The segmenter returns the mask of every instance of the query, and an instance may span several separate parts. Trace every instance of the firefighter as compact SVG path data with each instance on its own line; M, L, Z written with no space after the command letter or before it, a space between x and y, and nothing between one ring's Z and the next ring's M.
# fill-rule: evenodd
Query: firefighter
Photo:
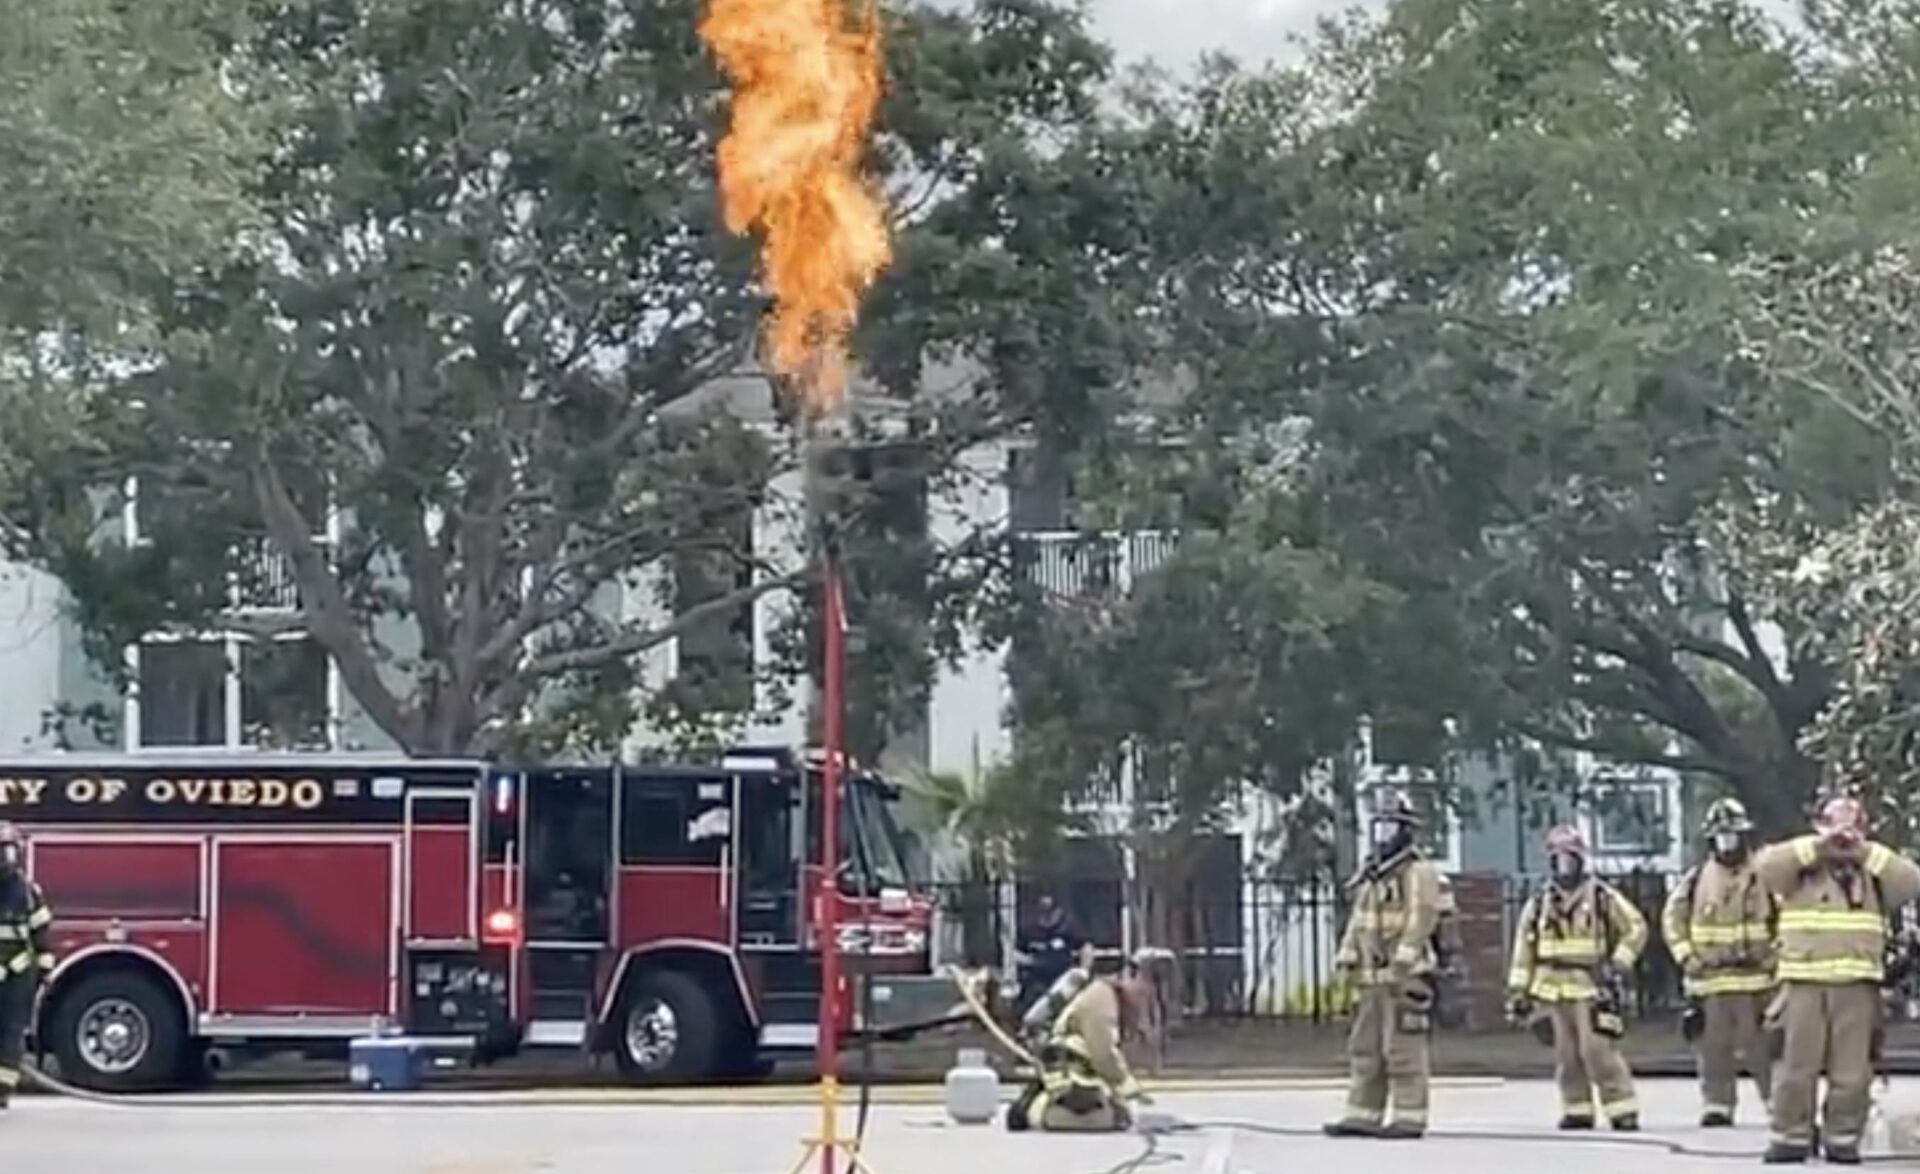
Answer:
M1783 987L1774 1004L1785 1039L1771 1107L1772 1136L1764 1160L1770 1165L1808 1162L1815 1145L1815 1089L1824 1070L1828 1087L1821 1132L1828 1162L1858 1165L1862 1136L1869 1112L1875 1038L1879 1027L1888 913L1920 896L1920 866L1868 837L1865 810L1857 799L1837 796L1822 803L1812 833L1770 846L1756 856L1755 871L1779 901L1777 975Z
M1551 1028L1563 1113L1558 1126L1564 1130L1592 1129L1596 1122L1595 1103L1616 1131L1638 1130L1638 1109L1631 1072L1616 1044L1623 1032L1621 976L1637 961L1647 938L1646 920L1625 896L1587 872L1588 852L1584 837L1574 828L1562 825L1551 830L1545 843L1552 880L1528 900L1519 916L1509 978L1509 1013L1519 1021L1538 1016Z
M1763 1103L1769 1099L1771 1070L1763 1022L1774 983L1776 903L1754 868L1751 857L1753 825L1744 806L1737 799L1723 798L1709 806L1702 824L1710 855L1677 882L1665 905L1661 924L1674 961L1681 967L1687 999L1687 1031L1698 1052L1703 1105L1702 1127L1730 1127L1734 1121L1739 1070L1742 1061L1755 1081Z
M19 1081L26 1034L40 984L54 963L50 939L52 915L38 886L25 873L25 844L15 825L0 821L0 1109L6 1108Z
M1419 820L1408 798L1396 789L1380 793L1370 825L1370 856L1349 886L1353 908L1334 961L1339 975L1360 988L1348 1045L1351 1077L1344 1116L1322 1127L1329 1137L1422 1137L1428 1121L1429 1071L1428 1034L1436 1000L1434 938L1441 911L1441 882L1437 868L1423 856L1416 842Z
M1121 1045L1141 1021L1148 996L1140 980L1118 976L1091 977L1078 966L1056 982L1054 990L1077 986L1037 1049L1040 1068L1008 1109L1007 1127L1016 1132L1034 1128L1065 1132L1108 1132L1125 1130L1132 1125L1131 1105L1147 1100L1125 1059Z

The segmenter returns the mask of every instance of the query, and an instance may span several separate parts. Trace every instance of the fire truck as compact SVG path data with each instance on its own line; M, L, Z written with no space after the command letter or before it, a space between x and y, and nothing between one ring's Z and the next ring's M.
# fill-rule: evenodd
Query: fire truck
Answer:
M104 1090L152 1089L195 1079L215 1060L283 1049L326 1055L369 1033L399 1031L482 1062L545 1046L613 1056L625 1078L653 1083L757 1074L782 1052L809 1052L819 1044L821 901L836 901L847 980L833 1002L841 1037L913 1016L939 996L928 970L930 902L912 887L903 837L890 811L891 786L857 766L843 772L839 876L826 878L821 863L821 757L785 749L748 747L708 765L509 766L478 761L259 752L54 755L0 761L0 813L27 833L28 867L54 908L56 963L37 1012L35 1045L69 1081Z

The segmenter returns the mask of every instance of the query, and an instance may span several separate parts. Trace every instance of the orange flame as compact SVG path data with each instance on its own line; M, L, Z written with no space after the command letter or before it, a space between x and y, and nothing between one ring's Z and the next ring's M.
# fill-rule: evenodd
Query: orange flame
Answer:
M826 413L842 401L847 373L846 342L856 320L860 296L891 258L882 205L858 174L862 151L880 97L882 69L878 23L871 7L856 21L839 0L711 0L699 30L734 87L729 131L717 154L726 225L733 232L762 231L762 270L774 302L765 333L767 355L776 373L796 378L813 413Z

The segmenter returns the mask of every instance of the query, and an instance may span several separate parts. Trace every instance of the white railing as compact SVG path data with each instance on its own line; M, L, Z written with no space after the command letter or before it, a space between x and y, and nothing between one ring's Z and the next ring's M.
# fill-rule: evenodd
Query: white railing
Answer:
M236 553L236 566L233 590L233 607L236 612L287 612L300 610L301 602L297 579L290 559L275 549L267 540L257 539L246 543Z
M1126 532L1045 531L1024 534L1020 537L1026 577L1049 594L1068 598L1129 591L1137 579L1162 564L1177 546L1177 535L1171 531L1150 530Z

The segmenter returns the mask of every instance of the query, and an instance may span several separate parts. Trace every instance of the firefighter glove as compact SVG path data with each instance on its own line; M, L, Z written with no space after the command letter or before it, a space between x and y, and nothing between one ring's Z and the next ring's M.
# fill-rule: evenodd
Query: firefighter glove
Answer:
M1533 1005L1531 998L1523 992L1516 992L1510 995L1507 1004L1507 1014L1510 1020L1516 1023L1524 1022L1532 1013Z

